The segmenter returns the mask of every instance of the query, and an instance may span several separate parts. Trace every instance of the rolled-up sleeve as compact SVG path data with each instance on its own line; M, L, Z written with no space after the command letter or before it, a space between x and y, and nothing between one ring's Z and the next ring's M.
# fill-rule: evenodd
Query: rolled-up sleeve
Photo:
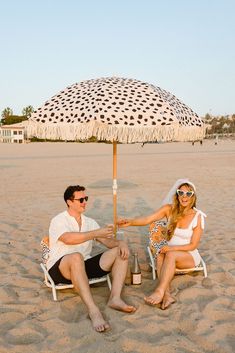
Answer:
M53 219L50 224L49 229L50 245L52 245L58 240L61 235L69 231L69 229L65 222L60 221L62 220Z

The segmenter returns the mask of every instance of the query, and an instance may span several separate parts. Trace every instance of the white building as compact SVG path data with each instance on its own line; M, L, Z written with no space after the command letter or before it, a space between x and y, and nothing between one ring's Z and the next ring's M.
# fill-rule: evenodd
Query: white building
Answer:
M13 124L11 125L4 125L0 126L0 142L5 143L22 143L26 142L26 131L24 126L21 126L21 124Z

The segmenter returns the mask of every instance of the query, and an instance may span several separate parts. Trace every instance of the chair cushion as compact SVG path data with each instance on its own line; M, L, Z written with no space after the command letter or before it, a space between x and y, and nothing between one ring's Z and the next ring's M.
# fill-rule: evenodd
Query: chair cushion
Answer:
M163 246L167 245L167 239L166 235L167 223L166 221L156 221L152 223L151 223L149 227L149 234L148 232L149 240L149 247L155 259Z
M49 238L50 237L46 236L41 240L40 246L41 244L42 252L42 262L45 266L46 265L49 255L50 250L49 247Z

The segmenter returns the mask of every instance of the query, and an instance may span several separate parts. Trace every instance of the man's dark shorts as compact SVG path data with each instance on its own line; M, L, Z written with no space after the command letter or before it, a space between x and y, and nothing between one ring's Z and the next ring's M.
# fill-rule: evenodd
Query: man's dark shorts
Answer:
M85 268L88 279L96 278L101 277L106 275L111 272L109 271L104 271L100 266L99 262L102 255L102 253L86 260L85 263ZM63 257L62 257L55 263L49 271L48 271L50 275L55 283L56 284L62 283L65 284L71 284L71 280L66 279L61 273L59 269L59 265Z

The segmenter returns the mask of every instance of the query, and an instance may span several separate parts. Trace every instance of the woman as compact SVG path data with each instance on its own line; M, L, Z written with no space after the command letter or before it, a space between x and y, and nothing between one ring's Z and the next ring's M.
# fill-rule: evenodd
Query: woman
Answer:
M150 215L133 219L121 219L118 223L118 227L139 226L144 226L158 220L166 218L168 222L167 227L168 245L162 247L157 257L157 269L159 284L151 295L144 298L146 303L152 305L159 305L164 310L176 301L170 293L170 284L174 276L176 268L182 269L196 267L200 262L200 255L197 249L204 227L204 220L205 214L196 208L196 189L194 184L187 179L178 179L170 190L164 200L161 208L154 213Z

